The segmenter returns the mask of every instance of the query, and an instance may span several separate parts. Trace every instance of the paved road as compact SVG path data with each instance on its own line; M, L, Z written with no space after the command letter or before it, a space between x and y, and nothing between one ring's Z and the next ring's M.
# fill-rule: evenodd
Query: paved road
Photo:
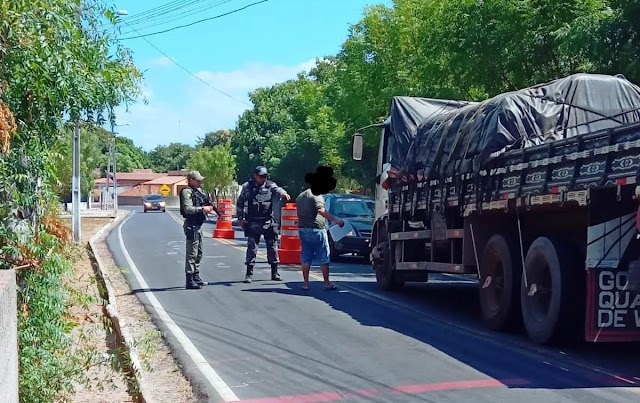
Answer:
M443 275L428 284L410 285L403 293L391 294L377 291L370 267L361 260L346 260L332 265L333 278L339 286L338 291L323 291L320 281L313 283L310 291L302 290L301 274L294 267L281 269L284 282L271 282L264 254L257 265L253 284L244 284L244 243L240 232L233 241L205 238L202 278L210 283L201 290L184 290L184 238L177 213L142 213L136 209L118 231L113 231L108 240L119 266L136 268L128 272L129 282L162 329L169 332L168 339L190 377L217 401L286 402L465 402L638 402L640 398L640 348L636 345L581 345L562 350L535 347L521 334L502 334L485 331L479 319L475 282L463 278ZM214 225L206 223L205 230L211 235Z

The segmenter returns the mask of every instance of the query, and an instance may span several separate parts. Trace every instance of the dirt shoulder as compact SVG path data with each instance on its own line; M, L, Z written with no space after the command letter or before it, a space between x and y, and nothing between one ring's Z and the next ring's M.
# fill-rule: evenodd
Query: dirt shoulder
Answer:
M163 334L156 328L147 312L136 296L131 293L131 289L124 277L123 272L116 264L104 241L109 232L105 232L94 244L103 265L102 270L106 272L112 288L115 292L117 308L135 342L136 347L142 363L142 378L149 396L145 396L148 402L169 402L174 403L207 401L202 396L198 396L182 372L179 365L172 355ZM107 364L93 369L96 373L90 376L96 381L92 388L80 387L73 401L82 402L123 402L132 401L122 375L115 373ZM81 327L93 327L91 341L102 354L107 354L114 348L112 337L104 330L100 329L103 316L102 304L91 307L90 320L84 321ZM87 249L83 248L81 255L74 265L74 288L98 295L98 289ZM83 246L87 244L88 240L104 226L114 220L107 218L82 218L82 240ZM113 380L107 388L101 391L97 386L104 385L104 379Z

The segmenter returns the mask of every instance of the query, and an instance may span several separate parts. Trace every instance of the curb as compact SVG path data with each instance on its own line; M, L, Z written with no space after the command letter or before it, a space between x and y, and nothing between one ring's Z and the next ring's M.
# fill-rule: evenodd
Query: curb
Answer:
M149 396L149 391L145 384L141 371L142 367L139 356L132 337L126 325L124 318L119 315L114 291L110 283L107 273L103 270L104 264L96 251L95 242L106 233L110 233L120 222L130 214L118 215L112 222L105 225L95 234L90 239L87 246L90 252L90 258L95 264L96 277L101 297L108 302L103 308L103 311L112 323L117 345L123 347L128 355L128 360L125 360L125 371L129 376L128 384L130 393L133 390L139 393L134 397L138 403L149 403L153 401L148 399L144 396Z

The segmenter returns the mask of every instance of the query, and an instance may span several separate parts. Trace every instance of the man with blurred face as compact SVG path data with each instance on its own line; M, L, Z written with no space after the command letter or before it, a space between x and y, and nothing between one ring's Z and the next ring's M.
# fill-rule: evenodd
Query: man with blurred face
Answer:
M264 236L267 247L267 256L271 269L271 279L275 281L281 280L278 270L279 261L277 251L278 225L274 217L273 210L274 197L278 196L282 199L291 200L286 191L270 180L266 166L257 166L254 172L253 179L243 184L236 206L237 218L247 237L246 268L245 283L251 283L260 236ZM245 215L245 203L248 210Z
M202 232L201 228L207 214L214 211L219 215L218 209L211 205L203 205L206 196L200 188L204 177L197 171L191 171L187 174L188 186L180 191L180 210L181 214L185 219L183 224L183 228L186 238L186 252L185 263L186 285L186 289L201 289L204 282L200 277L200 264L202 257Z

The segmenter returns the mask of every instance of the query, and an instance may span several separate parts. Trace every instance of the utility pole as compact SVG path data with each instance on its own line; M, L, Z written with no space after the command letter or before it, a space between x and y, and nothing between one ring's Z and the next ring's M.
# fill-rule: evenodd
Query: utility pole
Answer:
M113 180L114 191L113 196L114 204L113 204L116 215L118 211L118 207L117 178L117 141L116 137L118 133L114 131L114 126L130 126L130 123L119 124L111 123L111 129L112 139L113 141L110 146L110 150L109 154L112 162Z
M73 135L73 167L72 190L72 225L73 239L75 243L79 243L81 236L81 220L80 213L81 191L80 160L80 130L78 121L76 120Z
M107 210L109 205L109 201L110 195L109 190L110 186L111 164L111 145L109 142L107 154L108 159L107 162L106 183L106 189L104 193L104 200L103 209Z
M113 159L113 172L114 178L113 176L114 190L114 211L116 215L118 211L118 204L117 181L117 167L116 162L117 158L117 149L116 134L114 131L114 127L112 123L112 127L113 143L112 153Z

